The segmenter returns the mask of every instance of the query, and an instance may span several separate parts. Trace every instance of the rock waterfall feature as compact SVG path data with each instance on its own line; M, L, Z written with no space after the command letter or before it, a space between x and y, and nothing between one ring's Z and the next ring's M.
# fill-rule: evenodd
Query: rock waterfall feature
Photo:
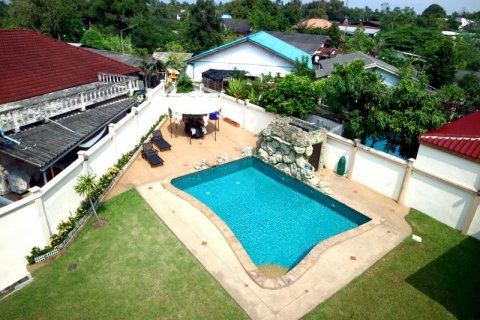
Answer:
M310 123L294 118L274 120L267 128L263 130L257 142L256 157L269 164L288 175L319 189L325 193L330 194L331 191L326 183L321 181L315 174L315 167L322 167L323 163L324 153L327 131ZM319 155L314 155L314 150L320 153ZM318 161L318 163L313 163L313 161Z

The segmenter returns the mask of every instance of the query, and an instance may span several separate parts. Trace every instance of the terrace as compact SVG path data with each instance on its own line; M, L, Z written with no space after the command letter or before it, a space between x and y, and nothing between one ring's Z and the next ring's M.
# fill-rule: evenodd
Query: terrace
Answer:
M163 135L172 145L172 150L159 153L165 161L164 166L152 168L139 155L109 193L99 213L111 223L103 230L94 230L89 223L69 249L58 260L34 272L35 283L0 302L0 318L62 318L67 316L77 318L92 316L122 318L140 317L144 318L165 317L244 318L245 314L254 319L287 319L298 318L313 310L312 317L331 317L340 313L348 318L376 313L380 317L395 314L429 316L473 315L479 313L469 301L447 299L452 274L440 273L437 280L440 284L435 292L428 289L428 268L438 268L439 257L458 261L458 272L467 274L472 271L473 259L478 254L479 246L455 231L421 214L414 213L409 215L417 234L424 236L425 243L419 244L410 239L404 240L412 230L405 220L408 209L388 198L326 169L317 172L318 177L329 184L337 199L361 212L382 222L371 229L330 247L322 253L299 280L290 286L275 290L261 288L250 278L217 228L195 207L166 190L162 182L170 177L195 171L194 164L202 160L216 160L218 155L228 154L230 159L239 158L243 147L256 145L257 136L222 121L216 142L211 134L190 143L181 129L174 126L171 138L169 125L165 122L161 128ZM462 297L479 283L474 279L467 284L463 283L456 289L457 296ZM457 245L462 245L463 258L458 259L458 252L452 256ZM399 295L408 305L396 304ZM385 300L377 298L379 292L385 292L382 296ZM67 270L73 263L74 271ZM214 277L209 276L202 266Z
M198 208L174 195L164 187L164 183L172 177L194 172L194 163L204 160L209 161L216 161L218 155L228 154L230 160L240 158L242 149L249 146L255 146L257 136L222 121L216 142L211 133L202 139L193 140L191 145L180 126L176 128L174 123L171 128L167 120L161 128L162 134L172 145L172 150L158 153L166 161L163 166L152 168L139 155L108 195L109 199L131 188L136 188L145 200L176 236L248 314L251 318L260 319L273 317L298 318L329 297L367 269L403 240L412 231L404 219L409 210L390 199L345 178L338 176L327 168L317 172L318 177L329 184L336 198L353 208L376 220L379 223L369 230L355 234L354 238L342 239L320 254L318 260L305 263L308 270L292 285L276 290L271 290L260 287L247 273L223 235ZM213 132L213 123L208 131ZM267 284L272 285L272 280L267 280Z

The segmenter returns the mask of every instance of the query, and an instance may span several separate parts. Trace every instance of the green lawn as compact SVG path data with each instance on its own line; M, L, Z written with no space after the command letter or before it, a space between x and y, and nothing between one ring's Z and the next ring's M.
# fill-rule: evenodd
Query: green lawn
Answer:
M0 302L0 319L166 319L171 318L194 319L242 319L248 317L241 309L173 235L134 189L103 204L99 214L110 223L102 230L93 230L90 222L62 258L34 273L35 282ZM480 319L480 242L466 236L412 209L408 217L415 234L423 236L423 243L418 243L408 238L380 261L345 288L307 315L307 319ZM76 271L66 271L69 263L77 263Z
M463 235L457 231L415 210L411 210L407 218L413 229L413 233L423 237L423 243L418 243L408 238L390 253L346 287L324 303L316 307L305 319L472 319L480 319L480 241Z
M0 302L0 319L167 319L171 318L192 319L242 319L247 318L246 314L175 237L134 189L118 196L102 205L99 211L102 218L106 219L110 222L105 228L98 230L93 229L90 222L63 256L54 263L40 269L33 274L35 281L30 285L10 296ZM66 271L69 263L77 263L76 271Z

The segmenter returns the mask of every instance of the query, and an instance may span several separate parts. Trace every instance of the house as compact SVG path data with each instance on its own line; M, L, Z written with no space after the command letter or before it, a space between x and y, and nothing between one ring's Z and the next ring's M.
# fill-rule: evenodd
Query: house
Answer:
M321 78L329 76L334 70L335 64L347 64L359 59L363 61L365 65L365 69L367 70L376 72L380 74L382 78L384 83L391 86L396 86L400 80L399 72L398 68L395 67L375 58L361 52L352 53L338 56L334 58L322 60L318 60L318 64L314 64L314 68L316 69L316 77Z
M248 21L240 19L226 18L222 17L224 29L230 29L235 35L240 36L246 36L252 32L252 29L248 22Z
M433 172L446 181L450 181L462 187L465 191L457 193L457 199L451 199L458 207L465 206L463 212L455 214L449 212L449 207L442 207L431 211L431 215L450 226L470 234L468 230L480 230L480 211L478 206L480 201L480 110L469 115L447 124L438 129L424 133L419 137L420 145L414 167L428 173ZM443 199L426 200L442 206ZM473 200L468 199L473 195ZM479 233L475 237L480 238Z
M381 30L380 25L380 23L376 21L365 21L356 23L352 23L347 20L349 19L345 19L343 22L339 23L339 29L346 34L350 35L354 33L357 29L361 27L364 29L364 33L371 36L371 37L375 37Z
M318 18L313 18L301 22L292 26L292 29L328 29L331 27L332 23L327 20Z
M261 31L201 53L186 60L187 65L186 74L195 81L202 81L202 73L211 69L220 70L242 70L246 72L251 76L258 77L264 74L278 74L283 75L287 74L293 70L296 62L301 60L307 57L309 66L312 67L311 60L312 55L320 48L323 47L329 38L326 36L306 34L277 32L269 32Z
M81 148L88 148L101 138L108 124L120 120L136 102L128 97L138 88L138 77L139 69L117 61L28 30L0 30L0 59L2 66L0 105L0 196L12 192L19 194L25 193L31 186L42 186L72 162Z
M137 56L129 54L115 52L107 50L93 48L91 47L80 45L81 48L120 62L131 66L137 68L141 67L142 62L144 61L149 64L153 64L157 61L152 58L148 57L149 58L144 58ZM157 85L158 81L157 77L150 75L148 78L148 88L153 87ZM141 80L140 85L142 86L144 82L145 78L145 74L144 70L140 70L139 74L139 80Z

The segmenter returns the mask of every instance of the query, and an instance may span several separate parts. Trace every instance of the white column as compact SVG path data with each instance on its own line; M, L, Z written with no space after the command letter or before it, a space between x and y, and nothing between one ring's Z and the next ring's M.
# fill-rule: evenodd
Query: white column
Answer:
M115 124L111 123L109 124L108 125L108 132L112 134L112 144L113 144L115 160L116 160L119 158L118 155L117 141L115 131Z
M83 161L82 162L82 173L84 174L88 174L89 172L88 163L88 159L89 157L86 151L84 150L80 150L82 151L78 151L77 154Z
M415 158L409 158L408 161L406 170L403 181L402 182L401 188L398 199L398 203L403 204L405 203L405 199L408 188L409 182L411 177L413 166L415 162Z
M472 196L474 197L470 209L469 213L464 224L462 232L463 234L467 234L475 217L476 212L478 209L480 202L480 190L478 190L476 194Z
M35 198L35 205L37 209L40 226L46 242L48 245L50 242L50 238L52 235L52 229L46 213L42 197L42 189L37 186L34 186L28 190Z
M361 140L359 139L354 139L354 146L351 155L350 159L346 159L349 160L349 165L347 174L347 178L350 179L351 179L353 173L355 160L358 149L358 145L361 144Z

